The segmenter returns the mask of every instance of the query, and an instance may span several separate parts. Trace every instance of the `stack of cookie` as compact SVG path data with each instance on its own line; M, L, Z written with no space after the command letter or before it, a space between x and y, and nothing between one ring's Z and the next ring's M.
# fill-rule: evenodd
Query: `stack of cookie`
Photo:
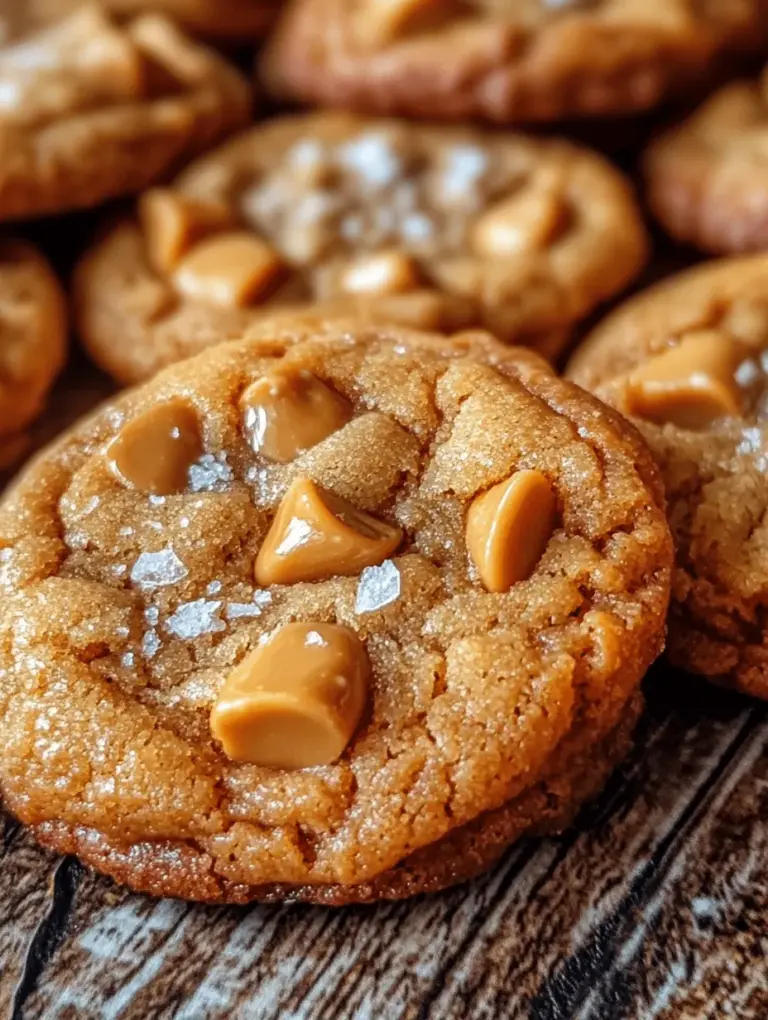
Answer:
M576 122L638 125L635 117L700 97L731 64L768 55L768 10L762 0L693 5L686 1L423 0L33 1L22 7L0 3L0 120L7 143L0 179L0 218L16 224L1 243L0 460L19 469L28 431L65 361L69 326L93 362L125 390L66 431L19 472L0 503L0 787L5 803L41 840L144 892L213 901L298 899L337 905L443 889L490 867L521 834L561 831L626 754L642 704L641 681L666 644L672 664L768 698L768 387L768 187L758 169L766 114L760 85L729 85L688 122L659 136L643 160L650 208L673 236L717 253L745 253L665 280L604 316L648 264L660 271L628 171L574 140ZM253 118L263 94L326 108ZM57 251L61 278L27 236Z

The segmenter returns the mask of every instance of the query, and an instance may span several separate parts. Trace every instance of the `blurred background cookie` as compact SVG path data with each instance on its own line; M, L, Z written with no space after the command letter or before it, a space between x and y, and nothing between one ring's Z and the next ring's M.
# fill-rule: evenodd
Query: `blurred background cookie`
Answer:
M139 201L139 217L113 226L78 265L75 283L76 318L82 338L97 363L121 381L132 382L209 344L241 334L250 323L281 308L314 302L320 315L349 314L421 327L453 329L480 324L504 340L527 344L551 357L559 352L575 323L630 282L647 258L646 234L630 186L614 168L590 151L568 143L472 129L359 118L341 113L278 118L239 136L191 165L168 189L151 191Z
M26 428L42 410L49 390L65 362L67 345L67 319L65 298L60 285L47 261L35 247L23 241L5 238L0 241L0 389L0 468L7 468L25 451L27 443Z
M765 170L768 153L768 72L759 79L729 84L709 98L690 118L662 135L651 147L644 158L648 201L655 215L673 237L713 253L738 253L768 249L768 177Z
M545 0L470 0L292 0L280 20L262 65L263 76L276 95L371 112L454 119L480 118L503 123L629 113L650 108L670 97L699 87L701 76L723 52L756 49L765 38L768 17L762 0L692 4L685 0L614 0L549 2Z
M768 699L768 636L765 623L768 592L768 255L711 262L669 279L634 298L605 319L576 352L567 374L630 417L643 432L663 473L677 556L667 653L676 666Z
M191 42L168 19L148 14L119 27L95 6L86 6L41 29L17 15L12 23L15 32L0 49L0 128L4 150L0 165L0 220L16 219L97 205L108 198L139 191L227 132L246 123L250 112L250 90L241 75L216 54Z
M195 34L218 40L243 42L258 39L269 29L282 5L282 0L0 0L0 27L4 39L28 26L45 24L58 20L84 6L98 7L121 18L126 18L148 12L164 14Z

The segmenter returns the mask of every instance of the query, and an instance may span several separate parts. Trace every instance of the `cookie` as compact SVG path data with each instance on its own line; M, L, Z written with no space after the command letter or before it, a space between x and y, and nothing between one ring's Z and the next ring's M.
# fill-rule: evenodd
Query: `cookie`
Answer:
M765 156L768 151L768 75L757 81L732 83L716 93L686 121L661 136L650 148L645 157L645 171L648 201L656 217L673 237L715 254L738 254L768 249L768 190L764 170Z
M296 0L288 4L262 62L262 75L274 94L369 112L452 119L482 118L501 123L629 113L652 108L668 97L700 85L701 76L723 52L757 47L766 37L766 11L762 0L692 4L687 0L641 0L510 0L504 4L489 0Z
M639 295L607 318L578 350L569 367L569 375L632 418L648 442L664 475L672 530L677 549L667 654L677 666L759 697L768 698L768 640L764 624L768 595L767 571L768 444L766 371L768 360L768 256L749 256L712 262L674 277Z
M124 19L148 12L156 12L166 15L196 35L222 40L241 41L246 38L260 38L273 22L280 8L282 0L178 0L98 0L99 6ZM42 26L58 20L84 6L83 0L0 0L0 27L4 38L29 26Z
M490 865L519 834L562 827L625 751L639 705L638 682L662 646L673 555L657 470L638 433L593 398L557 378L538 355L503 347L485 334L445 337L346 322L313 333L306 326L218 346L123 394L37 457L0 506L4 611L0 621L0 789L7 805L49 845L77 856L139 890L204 900L299 899L338 904L402 896L446 886Z
M27 443L25 429L41 412L50 387L64 364L67 344L67 319L65 297L53 271L39 251L32 245L22 241L7 238L0 241L0 375L0 468L6 468L23 453Z
M169 20L148 14L119 27L95 7L87 6L44 28L17 15L5 25L16 31L0 48L0 89L5 98L0 111L0 126L6 147L0 170L0 220L12 220L96 205L109 198L138 191L178 168L185 159L210 145L223 134L247 123L250 105L249 88L239 74L217 55L190 42Z
M159 11L175 20L193 33L209 38L221 40L242 41L261 37L269 28L277 16L282 0L107 0L108 7L118 15L132 15L147 11Z
M187 168L169 189L148 191L139 201L139 217L115 224L84 258L74 277L77 327L94 360L121 382L134 382L214 342L241 335L249 324L276 310L315 301L317 315L332 317L354 313L368 319L446 331L480 324L506 341L525 343L552 357L560 350L575 322L630 281L646 258L647 240L630 188L619 173L593 153L568 143L477 130L363 119L342 113L278 118L238 136Z

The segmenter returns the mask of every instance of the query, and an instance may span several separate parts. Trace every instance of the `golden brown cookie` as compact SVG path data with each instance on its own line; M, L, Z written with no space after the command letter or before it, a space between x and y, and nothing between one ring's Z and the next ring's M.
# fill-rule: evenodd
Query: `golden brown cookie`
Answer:
M0 220L10 220L96 205L110 197L136 192L177 168L187 158L247 121L250 107L249 89L243 78L220 57L188 40L169 20L148 14L119 27L95 6L86 6L45 27L18 15L4 24L11 32L0 48L0 126L4 147L0 168Z
M569 375L629 416L643 433L662 470L666 486L670 521L677 549L668 650L676 665L757 696L768 698L768 648L764 620L768 596L768 432L766 428L768 351L768 255L712 262L672 278L634 298L607 318L580 347L569 366Z
M64 364L67 344L67 320L65 298L60 285L48 263L35 247L19 240L3 239L0 243L0 400L0 469L9 466L26 448L27 438L24 430L41 412L49 389Z
M370 319L446 331L481 324L505 340L529 345L552 357L561 348L574 323L629 282L645 260L647 241L630 188L615 170L589 151L570 144L486 131L357 118L349 115L325 113L277 119L240 135L186 169L170 189L150 191L139 202L139 218L118 223L85 256L75 276L77 326L93 358L119 381L133 382L212 343L236 336L267 313L316 301L320 318L354 313Z
M108 7L118 15L132 15L146 11L158 11L172 18L195 34L210 38L240 42L260 37L270 28L278 13L283 0L106 0Z
M262 65L263 76L275 94L370 112L453 119L480 118L503 123L625 113L652 108L670 95L689 90L724 51L756 48L765 38L767 17L764 0L709 0L701 4L686 0L292 0L281 18Z
M676 238L713 253L734 254L768 249L768 183L765 172L765 159L768 152L768 72L757 81L732 83L716 93L687 120L660 137L650 148L645 157L645 171L649 204L662 225Z
M90 0L120 18L128 18L148 12L164 14L195 34L221 40L241 41L262 36L274 21L283 0ZM84 6L84 0L0 0L0 30L5 34L17 31L19 26L44 25L57 20Z
M356 327L348 322L219 345L108 404L34 460L0 507L4 612L0 620L0 788L8 806L48 844L78 856L140 890L212 900L291 898L340 903L408 895L450 884L487 867L519 834L562 826L623 754L639 707L638 682L662 646L673 555L656 468L637 433L591 397L555 377L543 359L476 333L453 340L397 328ZM486 586L488 554L517 564L503 591ZM472 509L500 484L523 477L494 508ZM546 530L538 525L543 489L554 496ZM527 531L538 535L535 557L519 539ZM281 575L259 584L265 568Z

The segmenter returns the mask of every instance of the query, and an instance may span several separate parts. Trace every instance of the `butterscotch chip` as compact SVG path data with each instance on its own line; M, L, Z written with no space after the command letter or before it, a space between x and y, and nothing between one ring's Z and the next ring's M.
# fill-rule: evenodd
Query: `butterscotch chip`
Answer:
M514 584L530 575L547 545L555 526L556 497L546 477L538 471L522 470L476 498L470 506L467 517L466 532L467 548L485 587L495 593L508 591Z
M34 246L25 242L6 238L0 242L0 397L0 461L3 468L10 467L25 451L28 444L25 429L42 411L51 386L63 366L66 357L68 328L65 296L61 286L48 262Z
M538 190L534 187L488 210L476 223L472 235L472 243L475 250L488 257L503 257L543 248L557 236L566 219L566 209L558 195L548 190Z
M456 5L453 0L373 0L359 11L354 26L355 34L360 41L375 46L388 43L415 29L425 29L433 27L446 17L450 17ZM447 16L444 8L448 8Z
M165 495L183 491L187 485L189 468L200 458L203 449L199 422L195 410L185 401L176 399L156 405L129 421L109 445L106 452L110 467L121 480L139 491L157 495Z
M245 430L254 451L273 461L283 463L293 460L302 452L311 448L344 426L354 413L351 405L339 394L310 372L279 372L265 376L249 385L240 398Z
M529 0L419 3L413 0L294 0L286 5L261 61L260 74L277 97L376 113L458 120L482 119L503 123L562 120L651 109L670 97L695 90L726 51L758 51L765 40L767 15L760 0L698 4L683 0L652 3L648 0Z
M198 201L165 188L156 188L149 191L139 199L138 209L147 248L147 252L151 265L161 273L170 273L194 244L206 236L223 230L231 225L231 216L227 207L221 203Z
M247 232L221 234L196 245L178 265L173 275L173 281L179 292L189 298L227 307L242 307L256 300L275 282L281 271L281 261L276 251Z
M377 253L361 257L343 271L341 278L341 289L346 292L379 295L405 292L416 289L420 281L418 271L413 261L401 253L389 251Z
M626 750L640 704L640 679L663 644L672 555L661 486L651 456L633 429L587 394L559 379L542 358L474 330L454 337L348 322L316 324L303 319L263 337L223 343L119 395L37 457L0 501L0 593L0 797L46 844L66 850L136 888L204 900L303 899L337 903L411 895L453 883L492 864L511 840L564 825ZM557 494L559 526L524 582L492 594L479 582L468 553L465 529L472 504L522 465L536 466ZM241 398L250 381L282 375L314 378L349 399L353 414L343 427L285 464L256 453L243 429ZM181 490L163 495L117 483L104 452L133 424L178 401L198 415L204 447ZM269 545L301 579L254 577L254 564Z
M768 185L764 172L768 141L768 74L764 70L761 80L731 83L717 92L683 122L662 134L649 148L644 159L648 202L659 221L673 237L714 254L735 254L766 250L768 246Z
M238 72L219 56L193 43L161 15L149 14L118 24L97 5L30 3L6 4L0 16L0 95L0 132L12 142L13 158L5 158L0 176L0 220L19 219L98 205L109 198L140 191L219 138L248 122L251 90Z
M113 226L83 259L75 272L75 304L79 332L94 359L120 382L137 382L174 361L282 315L311 314L319 320L343 317L446 331L483 326L506 342L528 345L549 357L557 357L577 322L626 285L639 270L646 256L646 236L632 191L616 170L587 149L564 142L467 127L446 127L325 112L273 119L257 126L188 167L163 194L166 204L172 193L185 208L190 203L226 210L240 231L235 253L225 252L221 235L203 241L172 268L180 248L187 245L183 222L171 229L170 256L152 252L152 234L130 217ZM146 296L147 282L167 295L162 311Z
M641 294L613 313L588 337L568 367L570 376L633 418L652 449L665 477L670 522L678 551L668 645L670 660L689 671L768 699L768 672L764 660L763 616L768 597L762 564L768 552L765 523L768 506L768 453L766 368L768 364L768 256L753 256L715 261L671 278Z
M345 627L321 623L288 623L270 635L239 664L227 678L211 713L211 730L231 759L272 768L290 770L331 764L340 757L358 725L366 700L370 668L364 647L354 633Z
M261 585L284 584L323 580L332 576L355 575L365 568L383 563L397 548L402 540L402 530L357 508L349 502L323 490L308 478L298 478L291 485L281 503L273 522L256 559L254 571L256 582Z
M734 373L741 359L738 346L731 337L716 330L707 330L689 334L677 345L640 365L627 377L625 403L626 412L659 423L671 422L683 428L695 429L704 428L717 419L741 414L741 397Z

